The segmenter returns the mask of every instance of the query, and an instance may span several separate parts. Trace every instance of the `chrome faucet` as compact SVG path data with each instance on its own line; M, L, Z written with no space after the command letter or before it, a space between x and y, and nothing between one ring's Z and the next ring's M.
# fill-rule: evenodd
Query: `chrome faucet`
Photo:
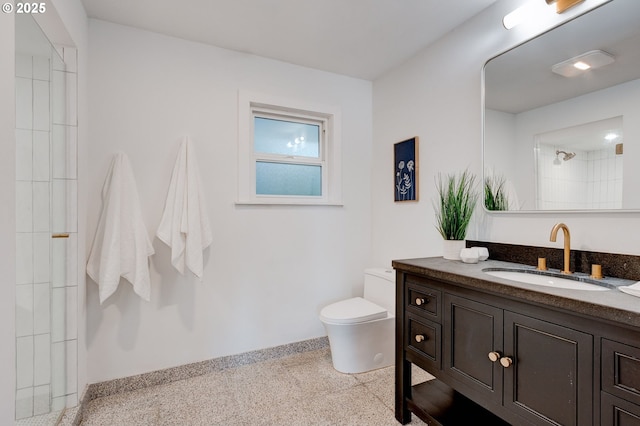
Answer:
M556 242L557 234L559 229L563 229L564 241L564 268L561 272L564 274L571 274L570 265L570 233L568 227L563 223L558 223L551 229L550 242Z

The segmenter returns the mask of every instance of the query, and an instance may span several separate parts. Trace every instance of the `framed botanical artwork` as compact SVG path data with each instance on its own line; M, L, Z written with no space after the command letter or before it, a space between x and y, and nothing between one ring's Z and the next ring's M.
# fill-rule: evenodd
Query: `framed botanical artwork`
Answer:
M403 201L418 201L418 136L413 138L400 142L394 144L394 200L398 202Z

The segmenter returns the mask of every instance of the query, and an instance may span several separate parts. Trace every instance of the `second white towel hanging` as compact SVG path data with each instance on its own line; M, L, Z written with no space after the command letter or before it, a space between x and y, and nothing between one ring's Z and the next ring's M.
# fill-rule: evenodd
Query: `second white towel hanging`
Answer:
M183 275L186 267L200 279L203 275L203 252L213 241L206 204L193 145L189 138L185 137L180 147L172 175L162 218L156 236L171 248L171 264Z

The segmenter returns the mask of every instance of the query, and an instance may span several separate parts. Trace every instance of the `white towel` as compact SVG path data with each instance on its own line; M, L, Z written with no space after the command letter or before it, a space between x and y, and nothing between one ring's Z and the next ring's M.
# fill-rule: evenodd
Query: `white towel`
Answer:
M122 152L116 153L106 178L102 193L103 207L87 264L87 273L98 285L101 304L116 291L121 275L132 284L135 292L146 301L150 301L150 285L148 257L155 253L143 221L135 180L128 157Z
M622 286L618 287L618 289L628 294L635 296L640 297L640 282L636 282L635 284L628 286Z
M157 234L158 238L171 248L171 258L172 264L180 273L184 275L185 266L200 279L203 275L203 250L212 243L212 235L199 173L193 145L186 136L180 148L173 171L163 214Z

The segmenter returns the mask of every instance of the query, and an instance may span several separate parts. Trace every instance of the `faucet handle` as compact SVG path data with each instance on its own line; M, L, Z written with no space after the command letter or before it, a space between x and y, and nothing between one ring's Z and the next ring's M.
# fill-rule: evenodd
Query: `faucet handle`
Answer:
M597 264L593 264L591 270L591 278L597 279L601 279L603 278L601 265Z
M547 269L546 262L546 258L542 257L539 257L538 259L538 263L537 270L544 271L548 270Z

